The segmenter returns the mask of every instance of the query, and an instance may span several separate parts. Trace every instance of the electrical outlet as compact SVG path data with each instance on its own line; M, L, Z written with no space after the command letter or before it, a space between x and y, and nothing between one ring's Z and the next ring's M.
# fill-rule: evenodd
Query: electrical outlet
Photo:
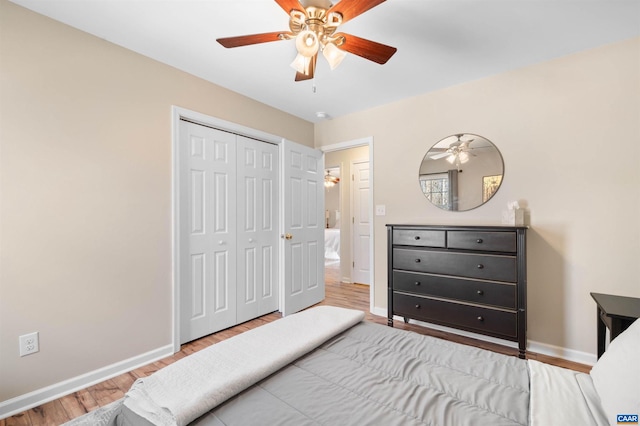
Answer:
M37 331L33 333L27 334L19 336L19 342L20 356L22 357L39 351L39 335Z

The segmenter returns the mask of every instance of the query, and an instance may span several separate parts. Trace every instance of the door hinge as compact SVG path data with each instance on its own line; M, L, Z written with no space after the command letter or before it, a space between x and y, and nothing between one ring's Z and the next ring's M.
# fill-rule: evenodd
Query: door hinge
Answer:
M353 261L352 264L352 268L355 268L355 261Z

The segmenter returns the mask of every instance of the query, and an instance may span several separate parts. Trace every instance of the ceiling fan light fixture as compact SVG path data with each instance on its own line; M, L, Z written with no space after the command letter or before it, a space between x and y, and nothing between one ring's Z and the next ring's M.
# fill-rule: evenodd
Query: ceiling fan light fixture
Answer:
M330 170L326 170L328 171L324 177L324 186L328 188L330 188L334 186L340 182L340 178L331 175Z
M318 37L315 32L307 30L300 32L296 38L296 48L300 55L308 58L314 56L318 52L319 48L319 42Z
M298 53L295 58L293 62L289 65L293 68L298 72L301 73L305 73L306 64L308 60L308 58L306 58L302 55Z
M333 70L338 67L345 57L346 56L346 52L340 49L333 43L329 42L324 47L323 51L323 55L329 63L331 70Z
M299 73L304 75L313 77L315 70L316 56L306 57L298 53L294 61L289 65L293 68Z
M469 154L466 152L463 151L458 154L458 157L461 163L463 163L463 164L469 161Z

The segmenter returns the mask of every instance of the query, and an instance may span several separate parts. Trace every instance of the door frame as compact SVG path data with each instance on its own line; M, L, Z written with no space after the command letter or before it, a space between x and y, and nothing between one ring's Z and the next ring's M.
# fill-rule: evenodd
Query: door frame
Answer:
M174 353L180 352L180 278L179 261L181 253L178 243L180 239L179 218L179 202L180 198L178 146L179 142L179 125L181 118L195 123L270 143L277 145L280 151L285 138L264 132L231 122L220 119L177 106L171 106L171 113L172 136L171 155L171 235L172 305L172 343Z
M371 235L369 247L370 267L369 279L371 284L369 286L370 292L369 296L370 302L369 312L374 312L375 280L375 266L374 251L375 243L374 224L375 220L374 211L374 160L374 150L373 137L370 136L362 138L318 147L324 153L349 149L367 145L369 149L369 167L371 179L370 184L369 211L371 219L370 226L370 235Z

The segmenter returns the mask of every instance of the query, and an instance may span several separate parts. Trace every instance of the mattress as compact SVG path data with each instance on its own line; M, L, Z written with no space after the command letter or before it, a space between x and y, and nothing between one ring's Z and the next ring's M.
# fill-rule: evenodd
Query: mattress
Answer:
M529 382L526 363L518 358L501 356L497 354L375 324L364 322L351 328L275 374L236 396L195 421L193 425L252 425L265 424L310 425L314 424L355 425L379 424L384 425L528 425Z
M362 312L326 306L320 306L278 320L211 346L136 382L125 398L98 413L72 421L69 425L116 425L120 426L187 425L339 424L344 425L539 425L566 424L597 425L606 423L599 399L589 375L575 372L364 321Z

